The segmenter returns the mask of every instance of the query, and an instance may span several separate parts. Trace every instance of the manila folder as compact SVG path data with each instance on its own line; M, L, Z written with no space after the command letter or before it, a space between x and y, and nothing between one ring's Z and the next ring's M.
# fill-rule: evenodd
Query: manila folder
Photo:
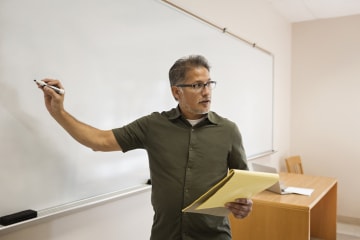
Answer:
M184 212L190 212L207 214L219 216L227 216L230 212L224 205L228 202L232 202L239 198L249 198L275 184L279 179L279 175L274 173L256 172L243 170L231 169L226 177L220 181L204 194L187 207L182 210Z

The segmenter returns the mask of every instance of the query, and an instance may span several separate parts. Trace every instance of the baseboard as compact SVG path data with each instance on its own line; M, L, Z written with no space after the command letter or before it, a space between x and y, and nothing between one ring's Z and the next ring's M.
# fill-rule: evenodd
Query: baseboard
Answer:
M337 218L337 222L339 222L347 224L356 225L360 226L360 218L349 217L347 216L338 215Z

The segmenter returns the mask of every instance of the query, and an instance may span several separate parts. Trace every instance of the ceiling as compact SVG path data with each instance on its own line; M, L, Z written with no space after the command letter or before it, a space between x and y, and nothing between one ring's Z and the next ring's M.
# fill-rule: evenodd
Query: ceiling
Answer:
M263 0L268 2L282 15L292 22L297 22L330 18L360 14L360 0Z

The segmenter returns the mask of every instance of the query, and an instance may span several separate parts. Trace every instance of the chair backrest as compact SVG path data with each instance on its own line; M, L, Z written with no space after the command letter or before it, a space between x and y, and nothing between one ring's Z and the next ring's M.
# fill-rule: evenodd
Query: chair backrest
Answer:
M291 173L303 174L303 169L302 165L301 158L300 156L291 156L287 158L285 158L285 159L287 170L290 174Z

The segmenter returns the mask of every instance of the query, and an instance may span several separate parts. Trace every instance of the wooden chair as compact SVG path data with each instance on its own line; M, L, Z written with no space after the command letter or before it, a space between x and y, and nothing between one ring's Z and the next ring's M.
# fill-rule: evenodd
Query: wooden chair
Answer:
M287 170L290 174L291 173L303 174L303 169L301 160L300 156L296 155L298 156L291 156L285 159Z

